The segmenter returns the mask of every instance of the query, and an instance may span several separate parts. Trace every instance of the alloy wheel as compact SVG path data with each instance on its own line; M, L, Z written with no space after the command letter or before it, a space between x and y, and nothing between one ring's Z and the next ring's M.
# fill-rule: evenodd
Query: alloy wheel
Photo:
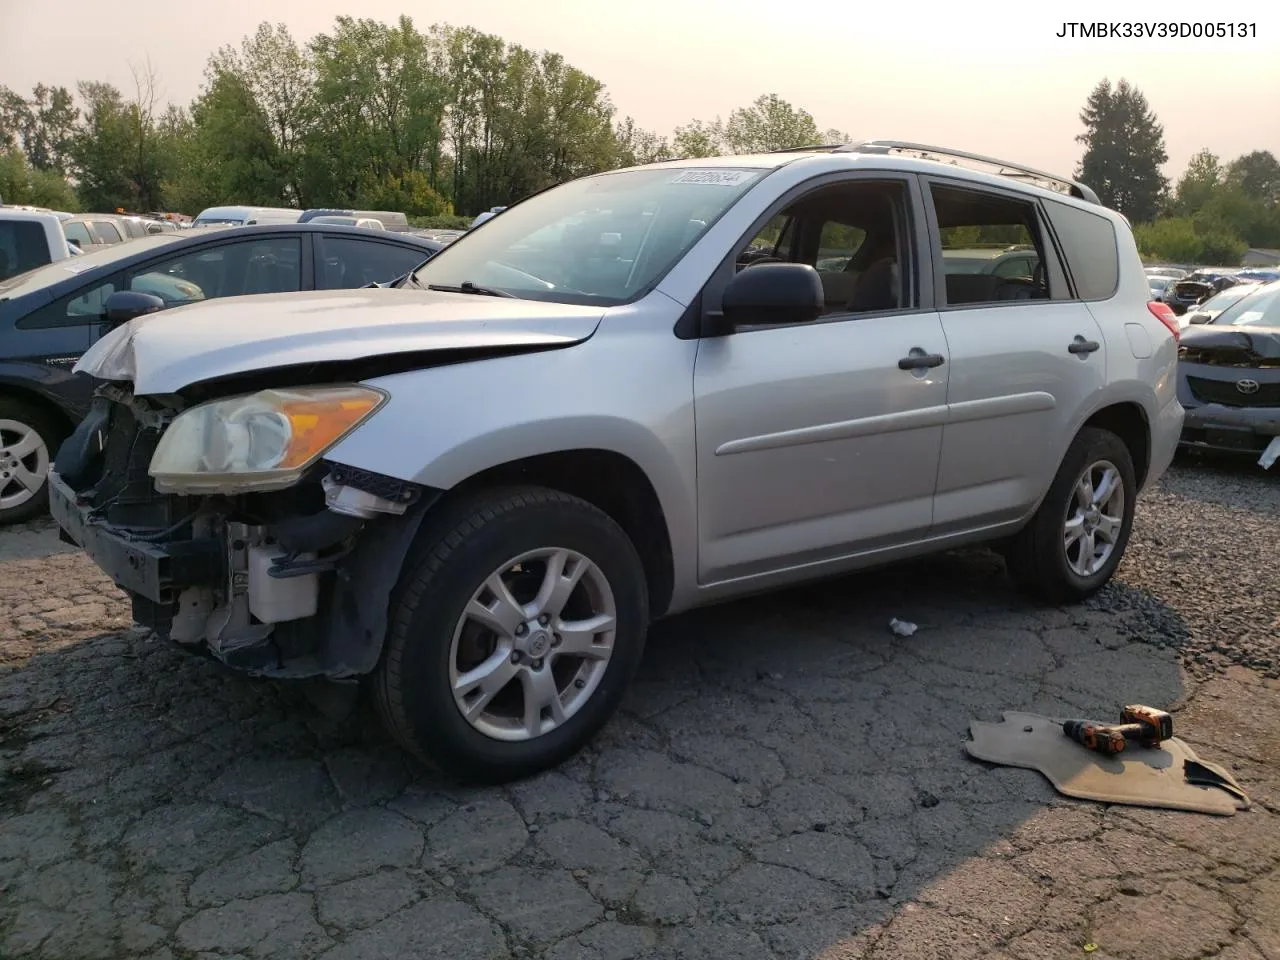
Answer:
M1075 483L1064 526L1064 548L1069 568L1080 577L1092 577L1104 568L1114 552L1123 526L1125 507L1125 490L1120 470L1108 460L1099 460L1088 466Z
M588 702L602 680L615 647L616 611L613 590L600 568L587 557L570 549L548 547L526 552L510 560L489 575L471 597L452 635L449 663L449 680L456 707L474 729L491 738L504 741L525 741L540 737L565 724Z
M38 494L46 481L50 459L48 447L38 431L28 424L13 419L0 419L0 511L15 508L26 503Z

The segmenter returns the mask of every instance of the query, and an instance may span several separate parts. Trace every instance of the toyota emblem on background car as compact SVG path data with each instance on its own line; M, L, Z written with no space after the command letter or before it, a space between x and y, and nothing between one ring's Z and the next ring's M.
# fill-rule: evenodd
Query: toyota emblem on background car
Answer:
M1242 394L1249 395L1257 393L1261 387L1257 380L1250 379L1239 379L1236 384L1237 390Z

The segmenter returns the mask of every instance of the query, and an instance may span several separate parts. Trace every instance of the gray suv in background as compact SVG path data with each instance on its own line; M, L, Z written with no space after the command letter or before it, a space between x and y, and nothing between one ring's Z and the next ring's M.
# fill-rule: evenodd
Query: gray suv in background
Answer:
M967 544L994 542L1017 583L1050 604L1084 599L1110 579L1126 549L1137 498L1171 463L1184 415L1175 395L1178 321L1151 293L1128 223L1082 185L1002 161L916 144L872 140L834 148L660 163L578 179L519 202L441 251L397 287L216 300L139 318L99 339L76 367L106 383L49 474L55 519L133 598L134 617L175 642L257 676L366 678L390 732L416 755L468 780L501 781L531 775L571 756L609 720L637 666L651 620L718 601ZM949 251L1016 250L1018 269L974 272Z

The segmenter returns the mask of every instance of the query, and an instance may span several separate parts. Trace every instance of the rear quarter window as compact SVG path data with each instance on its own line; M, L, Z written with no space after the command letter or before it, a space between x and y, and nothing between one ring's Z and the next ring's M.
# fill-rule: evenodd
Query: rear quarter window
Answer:
M1114 295L1118 287L1119 277L1119 256L1114 224L1109 219L1066 204L1048 200L1044 205L1054 231L1062 247L1078 297L1083 300L1104 300Z
M51 262L50 254L43 227L40 223L32 221L10 220L0 222L0 281Z

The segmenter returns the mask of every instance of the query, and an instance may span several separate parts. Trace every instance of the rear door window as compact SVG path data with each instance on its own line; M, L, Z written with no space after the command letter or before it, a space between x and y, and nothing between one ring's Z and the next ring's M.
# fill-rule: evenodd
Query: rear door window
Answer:
M104 221L94 221L93 226L94 231L102 243L117 243L122 242L123 238L115 225Z
M320 272L316 286L320 289L351 289L396 279L423 263L430 255L429 251L403 247L394 244L343 236L324 236L320 245Z
M63 223L63 231L68 240L72 240L77 241L82 248L86 248L96 242L85 223L80 221L69 221Z

